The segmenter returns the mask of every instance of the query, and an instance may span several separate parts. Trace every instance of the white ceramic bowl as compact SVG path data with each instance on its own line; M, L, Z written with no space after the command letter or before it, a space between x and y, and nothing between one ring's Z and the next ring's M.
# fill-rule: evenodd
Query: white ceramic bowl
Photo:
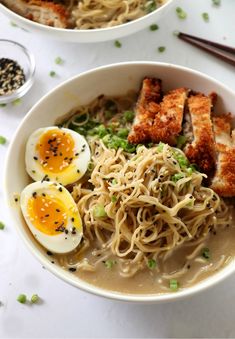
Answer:
M176 293L168 293L160 295L155 294L147 295L138 295L119 293L102 289L89 284L79 279L72 274L55 265L51 264L49 259L45 252L39 245L31 234L23 219L19 208L17 208L13 198L16 192L20 193L25 186L29 183L29 179L26 173L24 158L26 141L31 133L38 128L53 125L56 119L68 112L78 105L84 104L88 103L100 94L113 95L123 95L130 89L138 90L142 79L146 76L154 76L162 79L164 90L172 89L183 86L207 93L214 91L218 93L219 98L217 106L218 110L223 112L234 111L235 103L235 94L231 90L215 80L198 72L183 67L160 63L142 62L134 62L132 63L124 63L107 66L92 70L77 76L65 82L45 96L34 106L26 116L19 127L10 146L7 159L5 171L5 196L11 211L12 218L14 219L14 224L20 235L30 250L38 259L42 264L58 277L75 286L86 291L102 296L120 300L139 302L145 303L154 302L172 301L184 297L192 295L214 285L228 276L235 271L235 261L233 261L227 266L211 277L189 288L180 290Z
M0 11L7 16L15 23L26 30L59 40L71 42L76 42L85 43L105 41L112 40L126 36L139 31L152 24L157 22L156 21L160 18L168 11L173 0L168 0L167 2L156 10L140 18L121 25L107 28L100 29L84 30L62 29L47 26L36 23L25 18L15 13L3 5L0 4Z

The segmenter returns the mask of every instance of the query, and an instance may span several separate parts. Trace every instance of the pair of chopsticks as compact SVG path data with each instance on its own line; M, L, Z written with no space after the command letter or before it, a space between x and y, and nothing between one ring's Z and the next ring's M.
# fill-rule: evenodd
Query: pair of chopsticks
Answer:
M195 46L215 56L221 60L222 60L234 66L235 66L235 48L207 40L194 36L180 32L177 35L179 39L186 41L186 42Z

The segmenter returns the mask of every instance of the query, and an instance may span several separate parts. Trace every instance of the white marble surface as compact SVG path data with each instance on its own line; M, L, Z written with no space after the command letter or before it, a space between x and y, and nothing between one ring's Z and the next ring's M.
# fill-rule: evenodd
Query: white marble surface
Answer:
M55 338L80 337L235 337L235 331L235 275L219 285L190 299L171 304L153 305L136 305L105 300L88 294L66 284L42 268L40 264L25 247L14 230L14 225L3 201L3 167L9 143L0 147L0 220L6 224L5 230L0 232L0 299L2 303L0 310L0 338L27 338L50 337ZM188 12L187 20L181 21L177 18L173 8L169 15L158 22L160 29L155 32L150 32L147 27L144 31L122 40L122 48L118 49L110 42L95 44L68 44L43 39L10 25L8 19L0 13L0 38L13 39L27 46L35 55L37 64L36 81L30 93L25 96L19 106L9 105L5 108L0 108L0 135L6 136L9 142L13 137L14 132L21 120L34 103L52 88L66 79L85 70L104 64L130 60L150 60L170 62L187 66L204 72L220 80L235 90L235 69L198 50L183 43L173 36L172 31L180 30L235 46L235 0L223 0L220 8L213 7L210 0L175 0L175 6L180 5ZM39 305L21 305L16 300L18 293L38 293L44 301ZM209 12L211 22L205 23L202 19L201 12ZM64 65L55 65L54 60L58 55L65 60ZM54 69L59 76L50 79L48 73ZM157 46L166 46L166 50L163 54L157 51Z

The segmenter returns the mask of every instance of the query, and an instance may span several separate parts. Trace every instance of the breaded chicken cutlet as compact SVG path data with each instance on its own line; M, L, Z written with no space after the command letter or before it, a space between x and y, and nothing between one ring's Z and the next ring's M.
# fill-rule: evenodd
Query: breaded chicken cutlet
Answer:
M200 93L192 94L188 99L188 111L186 114L186 119L189 127L191 125L191 131L188 127L184 134L187 138L187 132L190 132L189 137L189 141L184 149L185 154L191 163L195 163L199 167L201 171L205 173L209 176L213 175L215 169L216 159L215 145L213 129L211 118L212 100L213 100L211 96L206 96ZM187 114L189 115L187 118Z
M162 92L161 87L161 80L153 78L145 78L142 83L142 87L141 87L139 95L135 108L135 117L133 125L131 130L128 136L128 141L133 144L138 144L147 142L151 141L151 129L156 115L159 111Z
M219 116L212 119L213 123L215 136L216 146L217 160L216 171L211 184L211 188L221 196L226 197L230 197L235 196L235 130L231 133L231 129L232 119L231 114L226 114Z
M41 24L59 28L68 28L70 25L68 18L68 14L66 8L63 4L57 3L52 2L54 1L32 0L3 0L0 2L18 14L30 20L37 22Z
M182 124L185 102L188 94L188 90L184 88L180 88L169 92L161 102L161 82L159 79L149 78L144 78L143 83L135 109L135 119L131 130L128 137L129 143L137 144L151 141L156 143L162 141L171 144L176 144L176 138L179 134L182 128Z

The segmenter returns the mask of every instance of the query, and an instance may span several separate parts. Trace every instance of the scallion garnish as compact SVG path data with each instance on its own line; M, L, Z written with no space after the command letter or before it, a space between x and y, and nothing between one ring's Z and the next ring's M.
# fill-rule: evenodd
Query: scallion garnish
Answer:
M155 31L159 29L159 26L157 24L153 24L149 26L150 31Z
M157 9L157 6L155 0L150 1L152 2L148 2L148 4L145 9L146 11L146 13L150 13Z
M117 198L114 194L111 198L111 202L114 203L117 201Z
M37 294L33 294L30 301L32 302L30 303L37 303L39 300L39 296Z
M220 6L221 2L221 0L212 0L212 4L216 6Z
M210 259L210 252L209 248L203 248L201 253L202 257L208 260Z
M26 303L27 299L26 295L24 294L20 294L17 298L17 300L18 302L23 304Z
M177 280L175 279L171 279L170 282L170 289L173 291L177 291L179 288L179 284Z
M184 178L184 174L182 173L177 173L173 175L172 174L171 180L174 182L176 182L181 179Z
M5 103L0 103L0 107L6 107L8 105Z
M7 140L5 137L1 136L0 137L0 145L2 145L6 144Z
M163 53L166 49L166 47L164 46L160 46L159 45L158 50L159 53Z
M116 265L116 261L114 260L109 259L105 261L104 264L106 267L106 268L111 269L114 265L115 263Z
M177 148L181 148L180 149L184 146L187 141L187 138L183 135L179 135L177 138Z
M3 222L0 222L0 230L2 230L6 227L5 226Z
M56 72L54 71L50 71L49 74L51 77L55 77L56 76Z
M179 19L186 19L187 15L187 14L181 7L177 7L176 10L177 15Z
M60 57L56 57L55 59L55 63L59 65L63 64L63 59Z
M149 269L155 269L157 264L156 262L157 261L153 259L149 259L147 263Z
M126 122L132 122L134 118L135 114L133 111L124 111L123 115Z
M104 205L100 204L96 205L95 205L93 209L93 215L95 218L99 218L106 217L107 215L106 211L105 210Z
M12 100L12 104L13 106L17 106L17 105L21 104L22 101L19 97L17 100L16 98L13 102Z
M120 48L122 47L122 43L118 40L114 40L116 41L114 43L115 47Z
M165 144L166 143L160 142L157 147L157 151L160 152L162 152Z
M202 17L205 22L209 22L209 14L205 12L203 14L202 12Z

